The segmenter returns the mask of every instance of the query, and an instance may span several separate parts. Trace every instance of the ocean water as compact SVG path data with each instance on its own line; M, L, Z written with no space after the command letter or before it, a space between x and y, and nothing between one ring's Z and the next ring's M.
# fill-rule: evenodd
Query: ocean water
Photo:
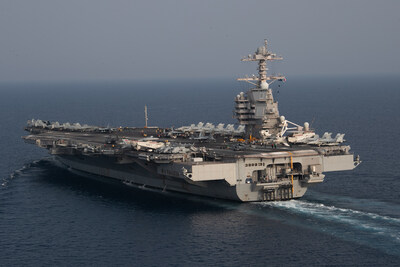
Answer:
M291 121L301 123L308 120L320 135L327 131L345 133L345 138L364 163L353 171L327 173L324 183L311 188L302 199L282 202L254 203L238 203L153 190L133 188L116 183L107 183L88 179L61 167L45 151L22 141L26 121L33 118L64 122L76 122L107 126L142 126L144 122L143 107L147 104L151 126L179 126L197 122L232 123L233 98L241 91L245 91L249 86L231 81L168 81L158 82L48 83L0 84L0 266L23 265L116 266L227 266L362 265L372 266L379 265L398 266L400 262L400 167L398 160L400 121L400 77L336 77L304 78L291 78L279 87L274 83L275 96L279 102L281 114Z

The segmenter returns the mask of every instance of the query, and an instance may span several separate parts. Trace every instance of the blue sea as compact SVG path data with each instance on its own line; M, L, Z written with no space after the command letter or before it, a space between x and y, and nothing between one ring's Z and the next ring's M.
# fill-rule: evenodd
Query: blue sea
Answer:
M273 85L275 96L279 103L281 114L291 121L301 124L307 120L320 135L326 132L343 133L353 152L360 155L362 164L353 171L327 173L325 182L310 188L302 199L282 202L254 203L239 203L153 190L132 188L121 184L96 181L64 169L45 151L33 145L24 143L21 138L26 121L31 118L64 122L76 122L105 126L144 126L144 104L149 108L149 124L164 127L186 125L199 122L232 123L233 98L240 92L248 89L249 85L229 80L142 81L122 82L0 83L0 266L260 266L316 266L327 265L400 266L400 260L400 78L392 76L372 77L290 77L286 83Z

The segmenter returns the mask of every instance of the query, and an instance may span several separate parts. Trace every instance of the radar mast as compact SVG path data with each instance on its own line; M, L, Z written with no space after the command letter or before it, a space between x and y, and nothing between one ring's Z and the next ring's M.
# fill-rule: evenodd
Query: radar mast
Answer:
M286 80L284 76L280 75L268 75L267 61L278 60L282 60L283 58L269 51L268 50L268 43L265 39L264 46L259 46L254 54L250 54L246 57L242 58L241 61L258 61L258 76L246 77L236 79L239 81L245 81L256 86L257 87L250 89L245 95L242 91L235 99L235 118L237 118L240 124L246 126L246 133L247 137L253 136L257 138L275 136L279 135L282 122L279 116L278 103L274 101L272 91L269 87L269 85L277 80L282 81ZM257 81L257 83L253 83L252 81Z

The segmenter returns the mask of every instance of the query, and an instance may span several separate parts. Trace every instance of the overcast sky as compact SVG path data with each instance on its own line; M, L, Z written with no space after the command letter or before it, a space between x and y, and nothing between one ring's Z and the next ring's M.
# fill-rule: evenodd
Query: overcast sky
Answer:
M321 0L311 1L275 1L259 0L233 1L205 0L198 1L80 0L0 0L0 81L60 81L166 79L232 78L246 74L256 73L255 64L239 62L241 57L253 52L267 38L273 52L284 56L284 61L274 66L274 70L289 75L400 74L400 1L355 1L345 0L325 1Z

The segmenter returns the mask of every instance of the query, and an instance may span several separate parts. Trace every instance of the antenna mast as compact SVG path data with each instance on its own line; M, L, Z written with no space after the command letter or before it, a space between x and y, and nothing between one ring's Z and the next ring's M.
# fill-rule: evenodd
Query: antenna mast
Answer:
M282 60L283 58L282 57L268 51L268 43L266 39L264 41L264 46L260 46L254 54L250 54L246 57L242 58L241 61L258 61L258 71L259 76L258 77L254 75L251 77L239 78L236 80L241 81L258 81L259 85L263 82L269 81L270 80L274 81L275 80L285 80L285 76L281 75L273 75L267 76L267 61L278 60Z
M146 104L144 108L145 118L145 128L149 127L148 126L148 117L147 106Z

